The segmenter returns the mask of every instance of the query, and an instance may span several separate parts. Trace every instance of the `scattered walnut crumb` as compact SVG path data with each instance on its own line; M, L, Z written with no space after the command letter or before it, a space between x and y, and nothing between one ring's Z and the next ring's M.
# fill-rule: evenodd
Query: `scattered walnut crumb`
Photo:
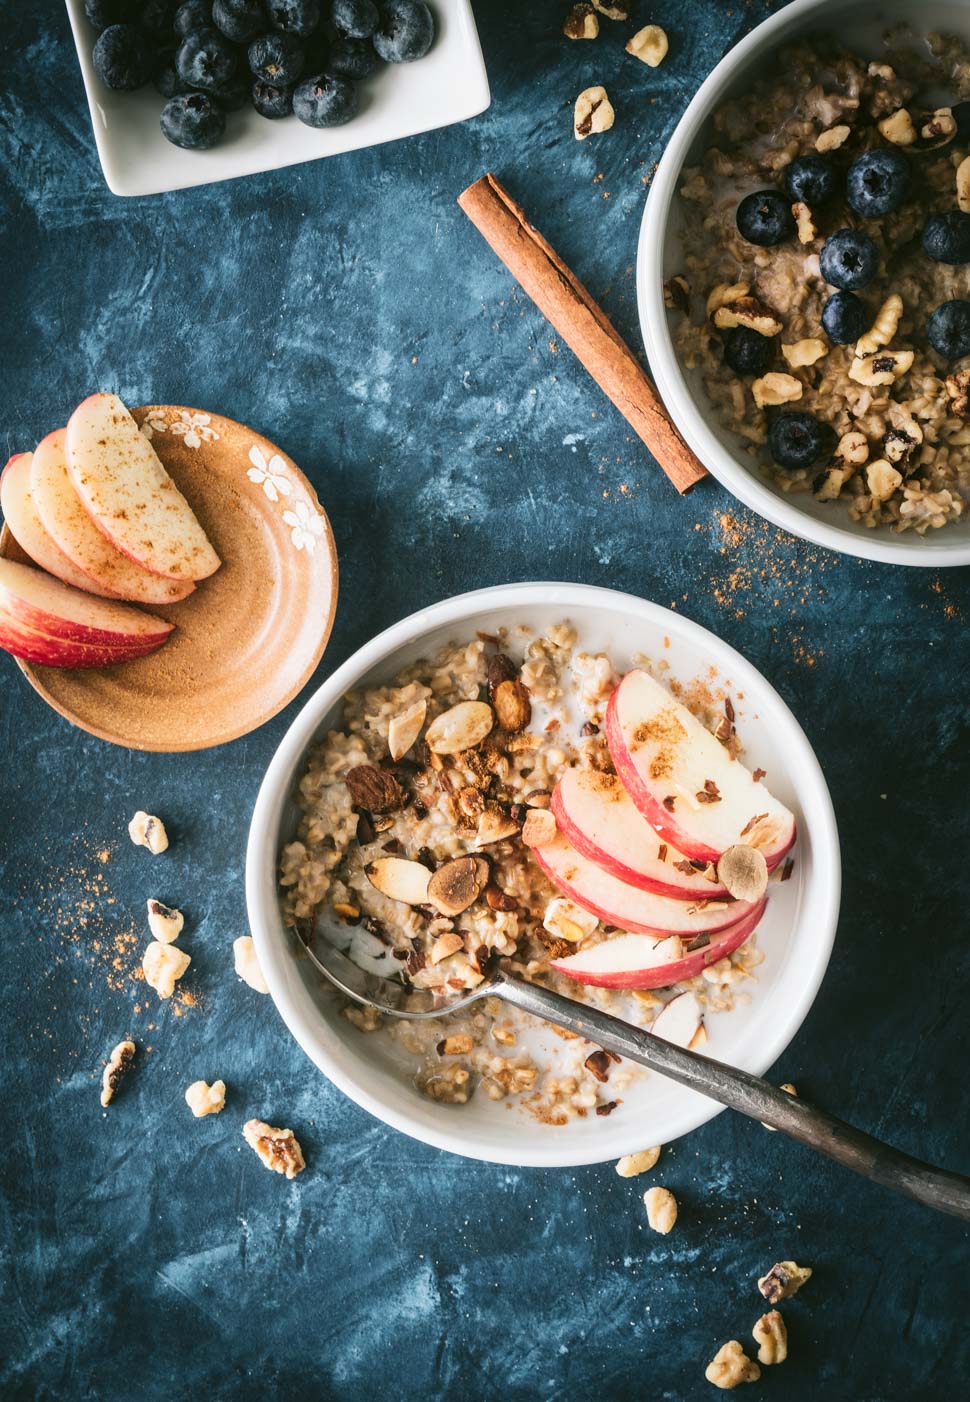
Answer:
M159 854L168 849L169 841L165 826L158 817L138 810L128 824L129 837L134 844L146 847L154 854Z
M129 1069L136 1051L136 1045L129 1038L118 1043L112 1051L102 1073L102 1086L100 1100L102 1107L107 1107L114 1097L120 1082Z
M658 67L667 54L669 45L667 34L661 27L654 24L648 24L636 32L626 44L626 51L652 68Z
M269 990L259 964L251 936L241 936L235 940L233 944L235 973L246 983L256 991L262 994L268 994Z
M614 110L610 102L605 89L599 85L594 85L581 92L575 103L574 114L574 134L577 140L584 140L592 134L604 132L612 128L614 121Z
M755 1340L759 1345L758 1356L759 1362L767 1366L778 1365L787 1359L787 1330L781 1314L775 1309L760 1317L753 1327L752 1333Z
M633 1177L648 1171L654 1167L658 1161L661 1151L659 1145L649 1149L622 1156L616 1163L615 1170L618 1175L625 1178Z
M153 941L145 950L142 961L145 980L156 992L161 999L168 999L173 995L176 981L183 976L191 961L191 956L174 945Z
M147 900L148 922L151 933L155 940L166 944L174 942L182 931L184 924L184 917L179 910L169 907L155 899Z
M268 1169L292 1179L306 1167L301 1148L291 1128L276 1128L256 1119L251 1119L245 1123L242 1133L246 1141L257 1154Z
M588 40L595 39L599 33L599 19L591 3L578 3L573 5L566 17L563 28L564 35L571 40Z
M736 1340L732 1340L722 1346L705 1371L705 1379L721 1390L730 1390L741 1384L758 1380L761 1374L758 1365L745 1354L741 1344Z
M650 1227L656 1232L666 1235L671 1231L677 1220L677 1203L673 1194L669 1189L655 1186L647 1190L644 1196L644 1202Z
M185 1090L185 1099L195 1118L201 1118L213 1113L219 1113L224 1108L226 1087L224 1082L220 1079L209 1085L203 1079L193 1083Z
M774 1264L769 1272L758 1280L758 1287L763 1296L772 1304L791 1297L806 1283L813 1273L811 1268L801 1267L791 1259Z

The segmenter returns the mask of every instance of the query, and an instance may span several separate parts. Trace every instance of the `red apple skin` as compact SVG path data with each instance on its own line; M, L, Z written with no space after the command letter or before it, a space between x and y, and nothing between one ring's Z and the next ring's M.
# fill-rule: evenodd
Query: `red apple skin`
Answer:
M552 793L551 807L559 828L577 851L618 879L628 884L674 900L695 901L705 899L730 900L730 895L724 887L700 877L691 884L675 884L678 874L671 864L685 854L675 848L668 858L670 881L664 881L630 867L600 846L578 826L569 808L559 783ZM656 833L648 832L645 837L656 838ZM646 827L646 820L638 813ZM663 837L656 840L670 841Z
M37 569L0 559L0 610L13 625L66 642L74 642L115 651L138 652L161 645L173 631L174 625L124 604L96 598L66 585Z
M87 669L100 668L134 660L157 650L163 644L158 641L121 649L89 645L59 638L27 628L0 609L0 648L30 664L70 669Z
M693 838L679 826L673 816L653 795L639 774L627 750L618 716L618 702L619 686L612 693L606 712L605 733L610 754L623 785L646 820L664 840L681 851L689 858L716 863L723 853ZM783 845L764 855L769 871L773 870L796 842L797 832L793 823L789 838Z
M592 986L620 989L653 989L667 987L696 976L707 967L730 954L745 942L755 930L763 917L768 902L766 897L741 920L714 936L706 947L684 955L681 959L662 965L655 965L643 970L611 972L585 972L570 968L567 961L551 961L551 967L575 981Z
M70 586L104 597L119 597L112 591L102 586L78 566L60 548L43 525L30 489L31 453L20 453L12 456L0 474L0 508L3 512L6 526L17 543L36 565Z

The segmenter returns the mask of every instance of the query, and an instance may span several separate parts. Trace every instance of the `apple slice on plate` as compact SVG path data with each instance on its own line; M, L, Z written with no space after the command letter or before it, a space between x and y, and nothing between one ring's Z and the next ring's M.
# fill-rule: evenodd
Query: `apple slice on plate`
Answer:
M15 655L43 665L92 667L133 659L159 649L174 630L172 624L122 604L93 597L56 580L39 570L3 558L0 562L0 646Z
M66 429L59 429L48 435L37 446L30 463L30 491L40 520L48 535L78 570L88 577L89 583L77 585L91 592L155 606L181 601L196 588L192 581L180 582L149 573L119 551L98 528L78 497L68 473L66 458Z
M119 551L153 574L181 581L193 581L205 578L219 568L220 561L197 518L121 400L114 394L98 393L84 400L73 413L66 428L66 452L68 472L79 498L99 528Z
M691 858L715 863L727 848L740 842L759 848L771 870L795 842L795 817L759 783L669 691L645 672L636 669L626 675L611 696L606 715L606 738L614 765L633 802L661 837Z
M711 937L705 947L689 950L688 942L676 936L661 940L642 934L625 933L614 936L575 954L550 962L553 969L581 983L615 989L650 989L666 987L693 977L738 948L748 939L762 919L767 902L764 898L740 920Z
M594 770L570 769L563 775L552 794L551 807L561 831L577 851L622 881L666 897L683 900L730 899L727 889L717 881L708 880L681 851L659 837L637 808L617 775Z
M19 453L11 457L0 475L0 506L6 525L22 550L40 567L73 587L110 597L112 593L100 586L80 569L60 549L45 529L38 514L30 490L31 453Z
M560 832L545 846L532 848L533 855L557 888L604 923L627 931L659 937L681 935L690 940L696 935L718 931L744 918L753 908L751 901L715 901L694 905L650 892L619 880L573 848Z

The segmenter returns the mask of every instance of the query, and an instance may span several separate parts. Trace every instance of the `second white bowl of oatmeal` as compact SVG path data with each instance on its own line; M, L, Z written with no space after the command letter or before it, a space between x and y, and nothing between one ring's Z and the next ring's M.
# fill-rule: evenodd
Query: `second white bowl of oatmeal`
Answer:
M477 1094L464 1106L432 1102L413 1085L398 1048L382 1033L364 1035L339 1014L339 1004L306 958L300 958L297 936L283 926L277 880L279 850L294 834L299 814L292 797L312 744L337 723L347 690L392 679L402 667L450 642L524 624L539 633L567 619L577 628L579 648L608 652L621 673L639 652L668 663L671 675L684 681L715 676L730 687L747 764L767 769L772 791L796 813L799 834L791 880L772 887L773 897L757 938L766 956L751 982L750 1002L725 1014L709 1016L707 1054L760 1075L780 1057L807 1015L829 962L838 917L841 869L837 828L827 785L812 748L790 710L760 673L738 653L696 623L651 602L606 589L566 583L533 583L489 588L451 598L398 622L365 645L330 676L295 719L272 760L257 798L248 844L246 881L249 918L258 957L276 1007L293 1036L318 1068L352 1100L390 1126L429 1144L468 1157L515 1166L564 1167L601 1162L679 1137L719 1113L720 1106L661 1077L645 1073L624 1091L622 1105L608 1117L587 1116L558 1127L539 1121L512 1098L497 1103ZM563 1045L550 1031L546 1040L551 1054Z
M765 20L726 54L695 94L669 139L652 181L641 227L637 259L637 291L641 328L650 368L667 409L686 441L713 475L741 502L786 531L835 551L885 563L937 568L970 565L970 518L919 537L913 532L896 535L884 527L874 530L850 520L842 506L817 502L811 494L787 495L764 476L729 431L718 424L698 376L683 370L675 350L663 298L663 280L681 271L682 240L677 207L680 172L702 149L712 114L725 98L743 90L764 68L771 54L781 45L813 31L836 31L850 49L855 44L874 53L885 26L906 20L921 33L940 30L970 37L970 9L964 0L925 0L919 7L906 0L795 0L781 11Z

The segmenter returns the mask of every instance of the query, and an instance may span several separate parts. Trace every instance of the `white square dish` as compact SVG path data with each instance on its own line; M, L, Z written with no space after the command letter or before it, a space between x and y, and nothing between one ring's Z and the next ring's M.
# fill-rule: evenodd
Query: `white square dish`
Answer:
M106 89L96 75L91 57L96 33L85 17L83 0L66 0L85 88L99 157L109 189L118 196L148 195L241 177L376 145L464 121L488 109L490 90L470 0L441 0L431 4L438 32L431 50L420 62L385 66L378 74L360 84L362 110L348 125L324 130L309 128L293 117L277 121L266 120L250 108L229 115L225 140L209 151L186 151L167 142L158 124L164 101L151 84L133 94Z

